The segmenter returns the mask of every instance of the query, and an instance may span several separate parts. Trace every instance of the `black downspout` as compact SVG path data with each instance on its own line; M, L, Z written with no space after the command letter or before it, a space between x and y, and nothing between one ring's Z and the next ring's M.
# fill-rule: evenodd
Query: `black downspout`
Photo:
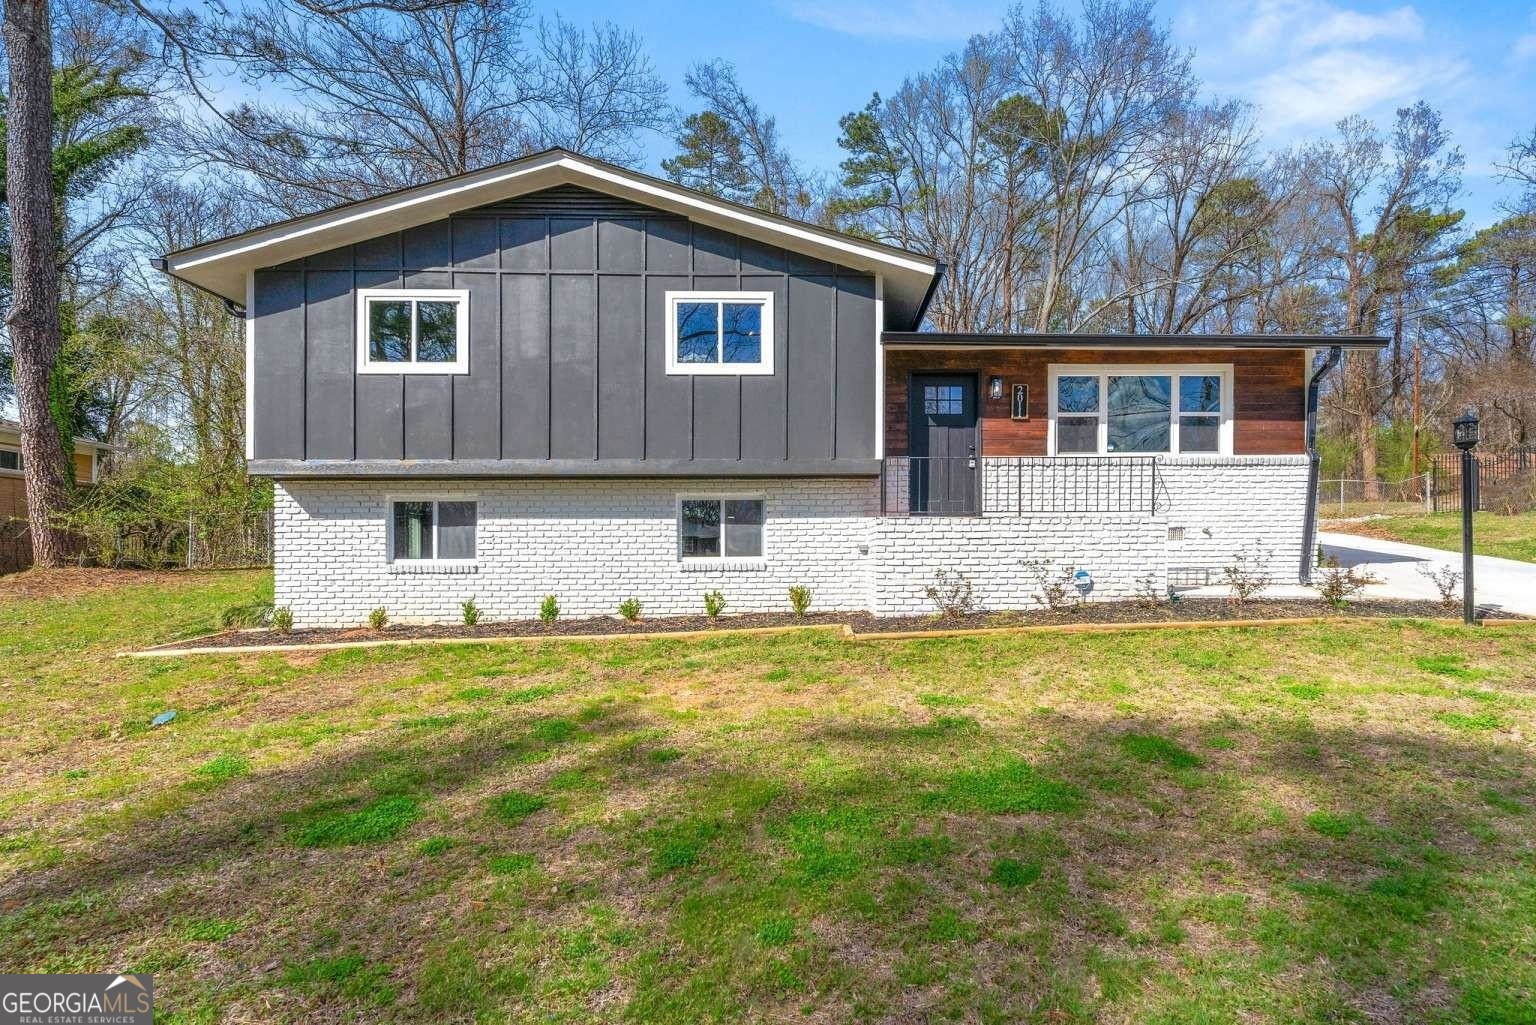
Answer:
M1342 347L1334 346L1329 348L1322 364L1313 374L1309 382L1306 397L1305 447L1310 462L1304 530L1304 543L1301 555L1300 580L1309 584L1316 559L1317 511L1320 459L1316 446L1320 389L1322 380L1342 359Z

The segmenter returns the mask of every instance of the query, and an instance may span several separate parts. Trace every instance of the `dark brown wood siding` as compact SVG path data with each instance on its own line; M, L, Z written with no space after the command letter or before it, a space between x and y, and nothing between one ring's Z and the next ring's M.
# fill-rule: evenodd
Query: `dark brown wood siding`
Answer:
M1104 350L920 350L898 349L885 352L885 453L891 456L907 455L908 379L913 372L953 371L977 373L981 386L982 453L994 456L1047 455L1048 367L1052 364L1232 364L1234 380L1234 453L1240 455L1303 454L1304 449L1305 350L1108 351ZM1011 384L1022 383L1029 385L1029 420L1011 420ZM991 376L1001 376L1005 383L1003 398L994 402L985 394Z

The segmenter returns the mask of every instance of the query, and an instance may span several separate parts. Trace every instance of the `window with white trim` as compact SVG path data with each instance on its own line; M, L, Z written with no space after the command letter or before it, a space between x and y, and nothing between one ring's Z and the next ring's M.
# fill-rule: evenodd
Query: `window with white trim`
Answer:
M389 561L394 562L463 562L475 559L478 510L477 501L462 499L413 498L390 501L389 541Z
M19 449L7 448L0 448L0 471L22 472L23 462L21 453Z
M774 373L773 332L773 292L728 291L724 292L667 292L666 297L667 339L666 369L669 374L766 375Z
M1064 455L1232 454L1232 368L1230 364L1213 365L1152 365L1054 366L1050 369L1052 454Z
M762 498L742 497L684 497L679 499L678 515L679 557L685 559L737 559L762 557L765 511L765 502Z
M357 291L358 373L411 373L460 374L468 372L468 290L449 289L402 289L378 288Z

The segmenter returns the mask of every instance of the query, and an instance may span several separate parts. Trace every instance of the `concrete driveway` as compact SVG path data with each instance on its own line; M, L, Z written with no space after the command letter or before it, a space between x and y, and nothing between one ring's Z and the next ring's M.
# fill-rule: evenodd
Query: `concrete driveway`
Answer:
M1381 582L1366 588L1366 596L1438 600L1439 595L1434 585L1418 571L1421 566L1449 565L1460 572L1461 554L1411 544L1356 535L1324 531L1317 534L1326 556L1338 559L1341 567L1362 566ZM1536 564L1488 556L1476 556L1474 566L1475 597L1480 608L1490 612L1504 611L1536 616Z

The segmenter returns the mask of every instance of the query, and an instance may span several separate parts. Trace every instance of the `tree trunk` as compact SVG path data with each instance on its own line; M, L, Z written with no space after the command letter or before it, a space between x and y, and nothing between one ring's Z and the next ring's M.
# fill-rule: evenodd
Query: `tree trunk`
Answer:
M47 0L4 0L3 37L9 61L9 86L6 176L13 249L13 301L6 320L13 342L15 387L21 422L21 445L34 566L57 567L66 555L53 517L68 504L66 459L49 403L49 385L61 346L59 311L60 290L52 172L53 106L50 23Z

